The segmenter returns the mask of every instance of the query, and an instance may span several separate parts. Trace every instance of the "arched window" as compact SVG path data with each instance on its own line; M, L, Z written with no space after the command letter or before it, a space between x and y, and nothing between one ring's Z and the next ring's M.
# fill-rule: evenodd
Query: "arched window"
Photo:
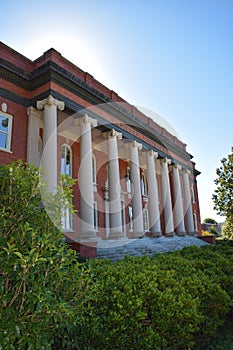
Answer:
M70 146L65 144L62 147L61 164L61 172L62 174L72 176L72 151Z
M97 178L96 163L96 158L94 154L92 156L92 176L93 184L96 185L97 183Z
M125 175L126 183L126 189L128 193L131 193L131 187L130 172L130 167L127 167L126 172L126 177Z
M143 196L147 196L148 194L147 187L147 183L145 173L142 173L141 178L141 188L142 194Z

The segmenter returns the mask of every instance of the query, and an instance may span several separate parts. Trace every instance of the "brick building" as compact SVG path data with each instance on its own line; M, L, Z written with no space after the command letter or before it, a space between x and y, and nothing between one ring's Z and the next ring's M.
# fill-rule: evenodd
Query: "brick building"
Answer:
M97 81L88 73L83 71L62 56L55 49L50 49L33 62L4 44L0 44L0 163L8 163L19 159L43 167L49 192L54 191L60 174L67 174L78 180L74 187L74 205L78 214L71 216L69 210L64 210L61 224L66 238L81 250L81 254L94 256L95 252L83 247L92 247L101 239L139 238L145 234L154 237L180 235L201 235L201 229L197 185L196 178L199 173L196 169L192 157L186 150L185 144L134 106L129 104L115 93Z

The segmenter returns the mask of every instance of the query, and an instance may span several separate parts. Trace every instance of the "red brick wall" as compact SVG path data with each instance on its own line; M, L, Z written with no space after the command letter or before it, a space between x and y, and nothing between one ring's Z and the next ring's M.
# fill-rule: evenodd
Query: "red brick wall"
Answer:
M0 107L4 101L7 105L7 113L13 116L12 125L11 148L11 153L0 149L0 163L4 163L8 164L21 158L25 163L27 159L27 138L28 120L27 111L24 107L6 99L0 98Z

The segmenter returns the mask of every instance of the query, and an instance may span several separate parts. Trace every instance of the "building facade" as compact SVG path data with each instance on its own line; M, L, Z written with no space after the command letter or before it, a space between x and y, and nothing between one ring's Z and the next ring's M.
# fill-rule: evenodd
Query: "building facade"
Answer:
M49 192L54 192L61 173L69 175L77 180L73 190L73 203L78 214L71 215L69 209L64 209L61 220L61 225L66 239L84 255L95 256L95 251L90 248L95 247L97 242L102 239L138 238L146 234L152 237L180 235L201 235L201 230L197 183L196 178L199 173L196 169L192 157L186 150L186 145L148 116L96 80L88 73L83 71L62 56L55 49L50 49L33 62L4 44L0 44L0 163L9 163L19 159L42 167Z

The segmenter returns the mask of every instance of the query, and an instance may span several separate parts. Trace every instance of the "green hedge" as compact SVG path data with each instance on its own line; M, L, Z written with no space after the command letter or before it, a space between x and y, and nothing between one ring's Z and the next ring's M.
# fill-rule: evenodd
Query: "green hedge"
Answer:
M148 257L129 258L113 263L107 260L93 260L82 263L78 262L74 252L67 248L62 239L62 233L52 224L41 204L40 191L38 187L39 174L36 168L18 163L1 167L0 185L1 208L0 224L0 350L14 349L19 350L51 349L55 350L130 349L134 350L161 349L208 349L204 346L223 324L227 316L231 317L233 302L233 246L226 242L216 246L190 247L179 251ZM53 210L59 212L58 196L55 196Z
M85 316L80 326L80 342L85 345L83 349L185 349L194 347L196 340L205 339L215 334L218 328L225 321L225 316L232 308L233 271L232 256L233 249L225 249L210 247L200 248L193 247L172 253L168 253L150 258L146 257L134 258L127 258L113 264L106 261L90 261L90 268L92 272L92 279L85 284L86 293L86 299L83 305L83 312Z

